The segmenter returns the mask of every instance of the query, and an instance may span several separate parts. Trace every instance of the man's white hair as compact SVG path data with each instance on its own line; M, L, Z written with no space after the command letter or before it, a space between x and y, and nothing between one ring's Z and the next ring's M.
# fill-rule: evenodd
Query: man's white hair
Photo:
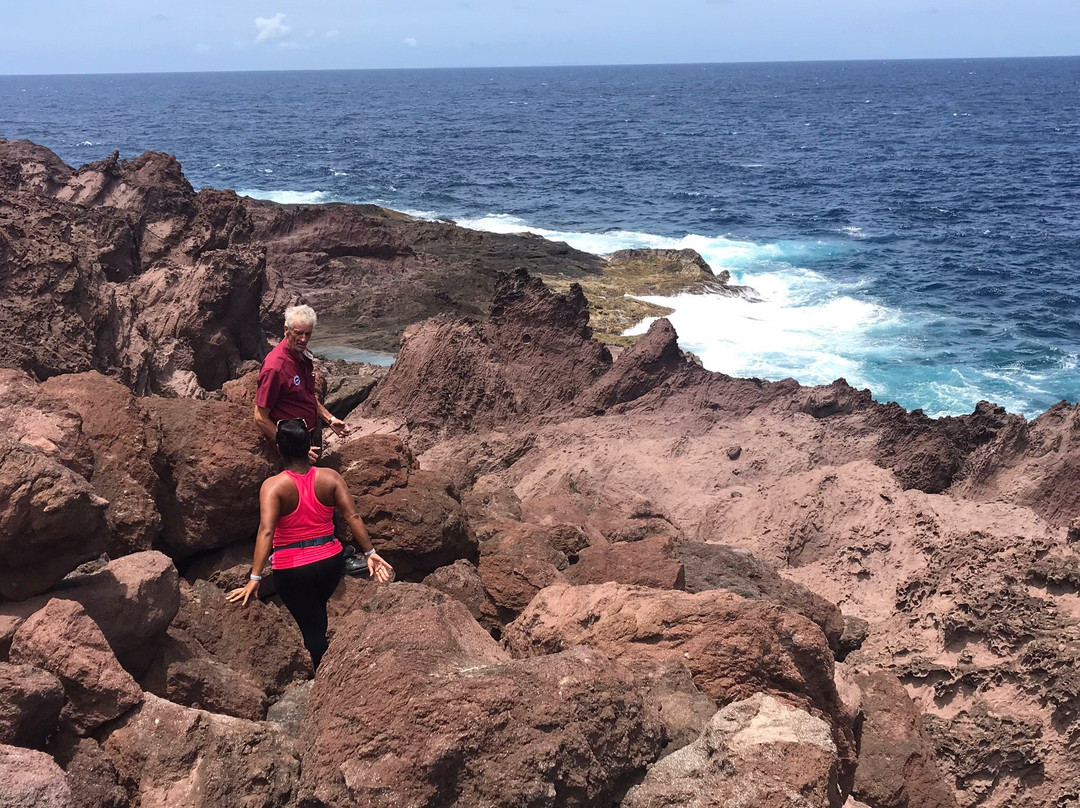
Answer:
M286 328L293 328L299 325L314 327L317 321L317 316L314 310L308 305L299 305L286 308L284 315L284 323Z

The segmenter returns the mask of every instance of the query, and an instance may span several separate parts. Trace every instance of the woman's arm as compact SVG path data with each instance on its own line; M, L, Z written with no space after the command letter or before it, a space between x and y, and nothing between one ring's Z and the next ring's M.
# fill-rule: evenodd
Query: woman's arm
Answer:
M264 481L260 490L260 522L256 542L251 573L245 586L231 591L226 596L227 601L232 602L242 599L242 605L246 605L251 596L258 591L263 569L270 554L275 526L280 512L280 501L276 491L275 476Z

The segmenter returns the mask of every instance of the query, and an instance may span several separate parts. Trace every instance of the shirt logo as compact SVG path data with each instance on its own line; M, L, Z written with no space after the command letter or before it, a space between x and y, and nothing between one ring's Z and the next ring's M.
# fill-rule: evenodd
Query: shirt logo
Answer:
M299 376L300 375L294 375L293 382L294 386L298 386L301 384L301 380Z

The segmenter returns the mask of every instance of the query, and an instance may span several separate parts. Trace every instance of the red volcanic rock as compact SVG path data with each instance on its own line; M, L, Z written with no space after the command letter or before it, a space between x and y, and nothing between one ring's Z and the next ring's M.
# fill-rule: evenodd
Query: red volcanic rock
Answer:
M956 797L935 759L936 753L932 743L921 727L921 715L896 677L884 671L868 673L851 672L850 679L861 690L860 711L863 717L860 736L859 754L852 795L863 802L881 808L905 808L916 805L925 808L957 808Z
M304 750L302 799L330 806L448 806L452 805L521 806L580 806L616 803L632 777L659 754L664 735L633 674L595 650L580 648L544 658L512 661L476 623L461 603L424 587L396 583L380 591L364 609L351 613L338 627L314 685L301 738Z
M0 437L0 598L23 599L46 590L83 562L96 558L106 548L107 532L104 512L107 502L96 495L85 479L36 449L14 442L5 435Z
M647 589L610 583L599 586L554 585L542 590L504 634L504 643L517 656L553 653L581 644L600 649L620 660L653 659L682 661L692 671L695 683L702 692L720 704L763 692L812 710L828 719L845 765L855 758L849 717L843 716L833 679L833 659L821 630L807 619L773 604L747 600L729 592L714 591L692 594L670 590Z
M224 591L205 581L196 581L193 585L181 584L182 605L169 631L170 640L144 680L147 689L183 704L245 717L264 717L267 704L266 697L281 694L292 682L311 676L310 660L295 622L283 608L255 599L243 606L226 602ZM228 677L228 671L233 671L233 682Z
M159 392L186 395L216 389L233 375L244 360L262 358L267 348L259 323L259 304L265 280L263 248L247 244L252 225L239 198L229 192L194 193L173 157L149 152L129 162L111 158L73 171L25 145L0 140L0 247L8 271L0 281L4 316L0 331L0 363L20 367L39 378L94 369L114 377L138 393ZM30 171L14 171L12 164L30 157ZM50 317L34 316L45 307Z
M1002 499L1029 507L1052 525L1059 527L1067 526L1080 515L1080 407L1062 402L1053 406L1029 424L1020 423L1012 428L999 430L974 459L970 476L955 487L957 493L983 500Z
M79 414L83 432L93 450L93 465L87 476L98 493L110 502L106 512L111 534L107 550L111 558L151 549L161 530L161 518L154 499L161 484L154 466L161 448L161 434L129 390L115 381L95 372L54 377L41 384L42 389Z
M828 723L761 693L747 699L733 703L716 713L699 739L653 765L642 783L630 790L621 804L624 808L713 808L736 805L758 808L838 808L844 803L839 784L839 762Z
M700 691L694 683L691 671L683 662L673 659L660 660L640 659L629 662L627 666L647 684L647 701L657 708L667 739L663 754L668 754L696 740L700 735L717 709L716 703Z
M404 326L441 314L477 317L486 315L499 274L523 268L557 273L565 277L600 274L604 259L530 234L502 235L465 229L449 223L420 220L372 205L280 205L247 199L244 203L255 225L253 239L266 244L269 290L264 297L265 325L270 333L280 330L282 309L301 296L318 310L320 333L342 334L350 344L359 338L364 348L395 352Z
M440 567L421 581L424 585L440 591L463 603L468 609L471 615L489 632L496 631L501 634L502 625L499 616L498 606L485 589L476 567L467 560L461 559L448 566Z
M693 374L701 373L700 367L687 360L677 345L677 333L666 318L660 318L653 323L644 337L622 353L607 372L574 404L582 412L602 412L617 405L632 401L658 387L670 377L681 371Z
M565 297L550 292L541 281L521 272L499 281L488 322L434 319L406 332L396 363L365 405L365 411L373 415L395 413L404 415L417 446L426 447L436 438L523 421L548 412L571 401L610 367L611 359L607 349L590 337L587 303L576 285Z
M21 371L0 368L0 431L14 441L33 446L85 478L90 479L94 465L94 458L85 436L81 419L64 399L51 394Z
M598 543L581 550L578 562L566 570L566 579L576 585L612 582L663 589L685 590L684 568L677 556L675 540L669 537L657 537L634 542Z
M686 590L693 593L716 589L725 589L746 598L774 602L808 618L821 628L834 652L840 648L845 629L844 619L838 607L805 587L781 577L772 567L757 559L748 551L721 545L698 542L685 542L678 545L676 555L686 567Z
M72 795L64 773L49 755L33 750L0 744L0 804L8 808L73 808Z
M467 513L470 523L476 531L482 531L486 524L513 521L521 521L520 501L510 488L488 475L477 480L462 493L462 503Z
M0 190L9 191L27 191L52 196L69 181L72 171L55 153L45 147L26 140L13 141L0 139Z
M97 572L65 581L63 586L55 591L57 596L79 602L101 629L120 662L128 671L137 676L145 669L180 607L179 577L169 557L155 550L130 555L113 561Z
M278 470L257 427L253 423L250 409L225 402L199 401L147 398L139 403L160 426L162 437L162 463L168 469L163 478L158 504L163 520L163 539L172 558L182 559L202 550L217 548L251 538L258 525L258 493L263 480Z
M567 569L567 558L547 541L542 529L530 524L504 524L494 537L482 543L480 547L480 560L477 568L483 586L500 610L500 614L507 622L523 609L542 588L564 580L560 570Z
M0 705L0 744L40 748L49 736L54 733L58 725L60 714L66 700L62 684L54 675L41 669L27 665L0 663L0 693L4 693Z
M129 808L130 802L128 794L120 784L118 774L111 761L101 748L98 742L92 738L83 738L63 733L50 741L48 750L58 764L63 767L72 795L72 808Z
M124 783L131 784L134 805L180 805L196 808L227 805L294 806L300 765L296 747L275 725L214 714L181 706L148 694L141 707L110 728L100 742Z
M189 657L181 656L168 664L163 693L158 694L175 703L216 713L257 721L266 717L269 700L266 693L246 676L211 658L193 656Z
M62 682L68 701L62 713L62 719L80 734L88 734L102 725L122 715L142 701L142 691L129 674L120 666L101 631L79 604L54 598L43 608L30 617L16 632L10 651L11 662L30 664L54 674Z
M469 534L467 522L459 499L446 478L426 471L414 470L408 473L406 485L387 489L394 477L400 477L400 471L392 466L386 470L386 477L373 489L385 493L360 493L370 488L364 485L372 470L361 466L354 470L344 465L342 475L354 495L357 508L374 545L385 559L394 566L399 578L418 579L460 558L474 559L476 555L476 540ZM358 484L353 483L354 473L360 477ZM391 457L389 464L397 464L397 460Z
M18 604L18 609L11 609L17 618L28 616L45 606L51 598L57 597L80 604L99 627L122 666L136 677L141 674L160 645L180 605L177 571L168 557L155 550L124 556L91 573L70 575L47 594Z
M348 441L338 449L339 471L347 481L351 492L355 495L382 495L408 484L411 471L418 466L414 455L399 436L390 434L361 435Z

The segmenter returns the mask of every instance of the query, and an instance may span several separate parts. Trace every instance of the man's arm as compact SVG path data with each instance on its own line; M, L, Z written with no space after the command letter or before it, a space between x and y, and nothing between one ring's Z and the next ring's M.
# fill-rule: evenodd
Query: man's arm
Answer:
M277 431L275 423L271 420L268 408L255 405L254 412L254 419L256 424L266 437L270 440L272 444L276 444L276 437Z

